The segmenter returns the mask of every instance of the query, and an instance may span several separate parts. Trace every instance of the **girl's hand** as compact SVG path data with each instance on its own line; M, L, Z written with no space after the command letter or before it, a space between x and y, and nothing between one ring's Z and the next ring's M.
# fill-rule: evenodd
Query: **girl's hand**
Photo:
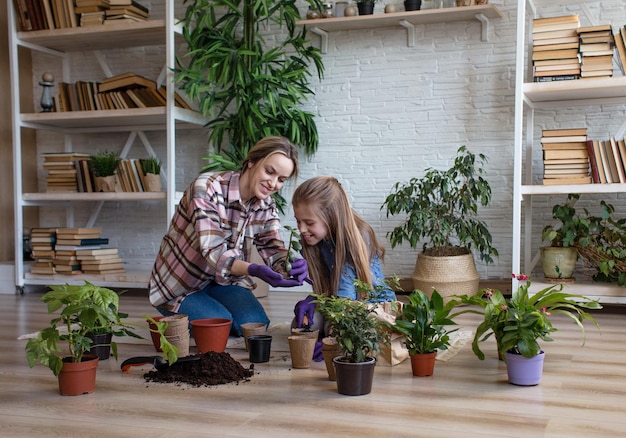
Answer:
M308 274L308 265L305 259L299 258L294 260L291 264L291 270L288 271L291 277L297 279L301 284L305 281L312 285L313 283Z

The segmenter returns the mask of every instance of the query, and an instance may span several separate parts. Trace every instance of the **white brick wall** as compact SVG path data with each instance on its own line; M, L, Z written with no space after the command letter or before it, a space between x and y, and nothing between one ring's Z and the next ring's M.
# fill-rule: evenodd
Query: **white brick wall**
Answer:
M485 153L490 159L487 168L494 193L492 204L481 211L482 218L488 223L501 257L492 265L477 264L483 278L509 278L511 268L512 174L514 101L516 0L493 0L503 13L503 18L491 21L492 34L489 42L482 42L479 22L444 23L416 26L416 47L407 47L404 28L332 32L329 36L329 52L323 55L325 78L312 86L317 94L308 107L316 113L320 139L319 151L312 159L302 161L301 180L321 173L337 176L349 193L354 207L375 229L380 239L387 243L385 234L400 222L400 218L386 218L380 206L394 183L422 175L425 168L447 166L459 146L464 145L476 153ZM152 259L165 227L161 206L141 203L135 205L111 203L104 208L98 224L126 258ZM591 137L605 138L616 130L624 119L626 107L608 105L537 113L535 139L539 137L541 129L587 126ZM159 49L147 48L130 51L110 51L105 54L115 74L131 70L155 79L159 72L158 61L164 56ZM597 22L590 22L576 6L554 6L541 10L544 17L580 13L582 25L613 23L614 27L626 24L626 14L623 0L606 0L586 5ZM180 172L177 181L180 190L191 181L201 166L206 147L204 135L185 132L179 142L177 157ZM412 272L416 251L405 246L391 250L388 244L385 273L407 276ZM80 54L74 58L72 80L100 80L103 76L90 54ZM543 197L536 200L534 246L539 247L539 230L549 221L552 203L562 201L563 197ZM88 138L76 138L74 144L120 150L125 137L120 135L101 135ZM38 137L41 150L62 148L63 140L47 133ZM37 84L43 71L50 70L49 58L39 55L35 60L33 81ZM157 151L164 152L164 133L148 133ZM42 223L62 224L62 216L43 210ZM541 174L541 154L536 150L533 160L535 176ZM626 205L625 195L605 197L617 205ZM295 225L291 211L286 216L284 224ZM378 3L375 12L382 13L385 3ZM318 36L310 33L309 38L317 43ZM155 17L163 10L152 8ZM292 191L290 187L285 194L289 199ZM59 66L54 75L61 78ZM137 155L143 151L138 143Z

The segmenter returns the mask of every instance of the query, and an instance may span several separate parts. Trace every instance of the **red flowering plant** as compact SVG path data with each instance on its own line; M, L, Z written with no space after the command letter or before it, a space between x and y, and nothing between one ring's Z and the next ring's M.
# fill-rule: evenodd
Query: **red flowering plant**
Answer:
M520 354L528 359L541 353L542 350L537 340L550 341L554 340L548 335L557 330L550 320L551 315L561 314L569 316L578 325L584 336L585 330L583 323L585 319L590 321L598 328L596 320L586 311L603 308L597 301L581 295L563 292L564 284L554 284L531 295L529 291L531 284L528 275L514 273L512 277L522 282L508 301L498 289L482 289L474 295L456 296L460 303L480 306L482 310L469 309L463 312L482 313L484 318L481 324L477 327L471 348L481 361L485 357L478 344L494 334L498 347L499 356L505 359L505 352Z

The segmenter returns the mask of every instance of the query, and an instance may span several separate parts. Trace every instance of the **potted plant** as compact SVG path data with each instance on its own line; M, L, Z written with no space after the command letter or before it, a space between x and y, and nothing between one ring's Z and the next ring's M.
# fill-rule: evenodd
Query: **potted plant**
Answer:
M161 162L156 156L152 156L146 159L140 159L140 162L144 176L145 187L144 188L145 191L161 191L162 186L160 173L161 169Z
M210 119L207 124L210 152L206 158L208 162L202 171L238 170L251 147L261 138L271 135L283 136L302 148L307 155L314 154L318 146L318 135L314 113L303 109L308 97L314 94L310 86L311 67L315 68L319 80L324 75L321 53L307 38L307 28L295 26L301 17L297 4L289 0L273 0L269 2L254 0L234 4L226 0L192 0L188 5L183 23L183 34L187 47L187 53L177 60L176 79L180 88L192 99L197 100L200 111ZM271 29L272 46L269 50L264 40L268 25L280 25L280 34ZM321 2L317 0L306 0L307 5L320 10ZM278 196L279 206L284 206L284 199Z
M371 393L375 362L375 356L380 350L380 345L385 342L389 334L384 323L375 316L376 305L368 305L367 301L354 300L333 296L315 295L315 301L318 305L318 311L324 316L325 322L329 325L331 333L335 338L341 349L343 355L332 359L335 366L338 393L345 395L364 395Z
M481 310L469 309L459 313L467 312L482 313L484 318L476 330L471 348L479 359L484 360L484 353L480 350L479 343L494 335L496 340L499 357L506 362L510 383L521 385L536 385L541 381L544 353L538 340L552 341L549 335L557 330L550 321L550 316L558 314L569 316L585 334L584 320L588 320L598 327L597 321L586 310L599 310L603 307L596 301L580 295L563 292L564 284L551 285L531 295L529 291L531 283L527 275L513 275L517 280L524 281L512 294L511 299L506 300L500 291L493 289L484 289L473 295L466 295L457 297L461 303L480 306Z
M489 204L492 193L489 182L484 178L486 158L483 154L474 155L463 145L458 150L452 166L446 170L428 168L421 178L413 178L407 183L396 183L380 208L386 208L387 215L407 214L404 222L387 234L393 248L407 241L414 250L421 239L425 239L412 276L414 289L421 290L428 294L435 288L444 297L465 292L469 293L477 290L480 277L476 269L472 250L486 263L491 263L498 252L492 244L492 237L485 223L479 219L478 208Z
M94 177L95 188L96 192L111 192L115 191L116 181L116 171L121 161L121 159L117 153L110 151L105 151L92 154L89 158L89 163L90 169Z
M449 330L445 327L457 324L451 319L455 316L450 314L456 303L453 299L444 304L444 298L434 289L430 297L420 290L415 290L408 297L408 303L404 303L401 311L390 328L404 334L404 342L408 350L411 361L413 376L429 376L433 374L437 352L448 349L450 345L450 334L458 330L458 328Z
M364 15L371 15L374 13L374 9L375 3L378 0L357 0L357 7L359 14L359 16Z
M48 327L38 332L37 337L29 340L25 348L29 366L34 367L37 363L49 367L58 378L59 390L62 395L79 395L93 392L95 388L96 369L99 357L88 353L94 343L88 334L106 329L111 330L115 336L138 336L123 324L122 318L126 315L119 312L119 296L115 291L85 282L85 285L72 285L68 284L49 286L50 290L42 296L41 300L47 304L48 313L61 312L52 319ZM169 348L166 341L164 344L168 359L171 363L177 359L176 352ZM111 346L112 353L117 359L117 349L112 341ZM85 373L87 381L77 381Z
M581 195L575 194L569 194L565 203L553 206L552 213L552 218L560 222L560 225L546 225L542 231L542 241L549 241L551 245L541 247L542 266L545 277L562 280L572 279L575 266L578 256L577 246L581 243L586 245L590 231L590 221L586 218L578 215L574 205Z

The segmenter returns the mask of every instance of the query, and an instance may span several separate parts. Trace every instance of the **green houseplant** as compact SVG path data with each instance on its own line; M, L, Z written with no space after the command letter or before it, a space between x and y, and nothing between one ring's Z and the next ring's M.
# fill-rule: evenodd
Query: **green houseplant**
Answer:
M373 379L375 360L374 356L380 352L380 345L388 341L389 333L385 325L376 315L376 305L370 304L366 301L354 300L333 296L315 295L315 301L318 305L317 310L321 313L340 347L343 355L333 358L336 373L337 389L340 394L349 395L362 395L370 393Z
M251 147L261 138L272 135L284 136L303 149L308 156L314 154L318 145L318 135L314 113L302 109L308 98L314 94L310 86L312 66L316 70L318 78L322 79L323 67L320 51L307 40L306 27L298 28L295 24L301 17L296 3L290 0L257 0L232 2L225 0L186 0L187 9L183 23L183 34L188 48L186 54L177 59L176 78L181 90L198 102L200 111L208 118L208 142L210 147L204 171L238 170ZM279 25L283 33L273 33L271 46L264 40L269 30L275 30ZM315 0L306 0L307 4L319 9L322 2Z
M161 181L160 173L161 169L161 162L156 156L152 156L146 159L141 159L140 162L144 175L143 181L144 185L144 190L152 192L161 191L162 186Z
M98 192L113 192L116 188L116 171L121 161L121 159L117 153L110 151L104 151L91 155L89 159L89 167L94 177L95 191Z
M37 337L29 340L25 347L27 359L30 367L34 367L37 363L49 367L59 379L60 393L66 395L76 395L92 392L95 388L95 372L98 361L97 357L88 354L93 342L88 334L110 330L115 336L130 336L139 337L122 320L127 316L119 311L119 296L115 291L86 282L82 285L72 285L68 284L49 286L50 290L43 295L41 299L47 305L48 313L56 315L52 318L48 327L38 332ZM71 368L84 366L89 361L89 380L84 388L72 385L71 376L78 373L65 373ZM177 355L166 340L163 344L169 360L176 361ZM117 359L117 350L114 342L110 342L113 354ZM69 380L70 390L64 389Z
M458 328L450 330L445 327L457 324L452 319L451 313L457 302L452 300L445 303L443 297L434 289L430 297L419 290L415 290L408 297L408 302L403 305L402 309L391 328L403 334L405 344L409 352L414 376L428 376L433 374L437 351L449 349L450 343L450 334L458 330Z
M543 274L548 278L568 279L572 278L578 255L577 245L587 245L590 232L590 221L586 218L578 215L574 205L581 195L569 194L565 203L554 205L552 211L552 218L560 223L545 226L542 231L542 240L550 242L550 246L541 247Z
M581 295L563 292L564 284L555 284L540 290L533 294L529 292L532 283L525 274L513 275L517 280L523 281L508 300L497 289L484 289L473 295L465 295L457 297L460 303L468 304L480 307L480 309L471 308L459 313L467 312L482 313L484 318L476 330L472 344L472 348L477 357L482 360L486 357L480 349L479 343L494 335L497 343L498 356L507 362L514 360L517 365L522 357L526 359L536 359L538 365L542 365L544 354L538 340L552 341L550 334L556 331L549 317L555 315L565 315L580 327L581 331L585 335L584 320L588 320L598 327L597 321L587 311L603 308L598 302ZM518 382L513 380L512 383L531 385L539 383L541 375L541 367L531 381Z
M490 184L485 178L486 171L484 167L487 160L485 155L472 153L464 146L460 146L451 168L444 170L428 168L423 176L413 178L407 183L397 182L381 207L386 209L387 216L405 214L404 222L387 234L393 249L406 241L414 250L423 238L422 252L418 257L412 278L414 288L430 293L435 287L443 297L458 294L458 290L477 291L480 277L475 267L472 250L486 263L492 263L498 251L492 244L492 237L485 223L479 219L478 210L480 206L486 207L490 202L492 194ZM465 273L462 279L457 275L460 271Z

